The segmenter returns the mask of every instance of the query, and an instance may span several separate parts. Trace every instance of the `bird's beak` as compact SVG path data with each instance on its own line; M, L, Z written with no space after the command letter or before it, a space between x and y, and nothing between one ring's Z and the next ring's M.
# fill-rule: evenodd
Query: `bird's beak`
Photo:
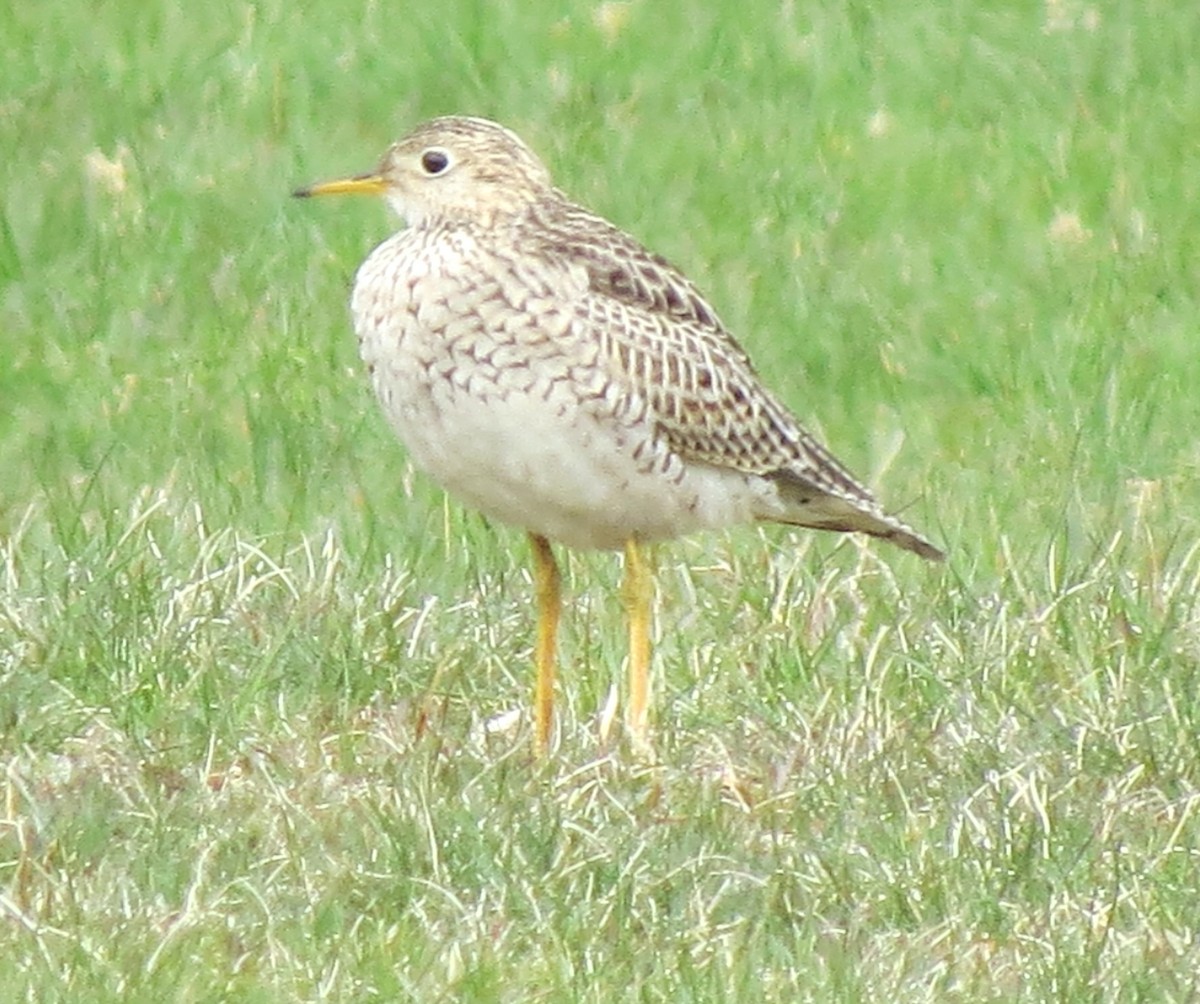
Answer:
M353 177L328 181L297 189L292 193L294 197L305 198L315 196L345 194L380 195L387 191L387 184L383 176L377 173L371 173Z

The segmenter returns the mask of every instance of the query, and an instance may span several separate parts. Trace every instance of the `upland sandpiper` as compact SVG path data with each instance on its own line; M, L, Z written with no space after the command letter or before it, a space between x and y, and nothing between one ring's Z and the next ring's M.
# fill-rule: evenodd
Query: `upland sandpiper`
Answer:
M536 638L535 746L544 752L551 736L557 629L561 603L560 577L550 541L578 548L624 549L630 649L626 722L635 743L646 744L652 579L641 545L703 529L763 521L874 535L935 561L944 556L937 547L888 513L760 381L746 354L692 281L625 232L576 204L554 186L547 168L518 136L491 120L442 116L419 126L392 146L374 172L302 188L295 195L381 194L407 225L376 248L357 271L350 305L361 354L387 417L417 465L455 497L498 521L525 529L531 538L538 618Z

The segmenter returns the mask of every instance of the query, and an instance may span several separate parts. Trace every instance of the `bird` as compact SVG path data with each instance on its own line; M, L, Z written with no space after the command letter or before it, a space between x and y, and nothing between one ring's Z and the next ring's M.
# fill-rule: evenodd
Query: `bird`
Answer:
M763 383L749 357L702 292L680 270L616 225L578 204L556 187L547 166L515 132L489 119L455 115L429 119L389 146L376 170L297 188L297 198L344 194L382 196L405 225L375 248L356 271L349 303L359 351L383 411L413 463L455 498L495 521L523 529L530 538L537 617L534 645L534 747L542 755L551 743L562 581L551 542L577 549L623 550L629 645L626 726L634 746L648 747L650 636L654 583L646 546L698 531L765 522L879 537L934 562L945 553L882 505Z

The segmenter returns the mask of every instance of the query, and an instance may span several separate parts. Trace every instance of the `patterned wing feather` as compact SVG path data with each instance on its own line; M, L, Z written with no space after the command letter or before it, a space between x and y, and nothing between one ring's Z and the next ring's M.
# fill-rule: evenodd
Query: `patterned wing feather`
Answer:
M611 366L648 401L662 435L683 459L760 475L796 469L821 490L868 502L871 494L807 432L759 379L749 358L693 283L666 261L602 219L566 203L551 217L539 219L536 229L548 252L584 267L590 288L579 306Z
M886 538L929 559L939 560L943 554L900 521L884 513L872 494L796 420L787 408L762 384L749 358L696 286L663 258L650 252L628 234L564 199L542 206L529 234L536 235L539 253L583 267L589 287L578 306L612 371L648 402L660 435L681 459L772 478L788 508L787 522L833 530L858 531Z

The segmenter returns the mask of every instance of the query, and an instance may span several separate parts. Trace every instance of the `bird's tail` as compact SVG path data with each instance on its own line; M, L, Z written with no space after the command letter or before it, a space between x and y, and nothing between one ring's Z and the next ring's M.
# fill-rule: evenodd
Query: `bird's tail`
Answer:
M831 492L830 487L821 486L794 470L782 469L767 476L777 487L783 511L772 517L783 523L840 532L859 532L887 540L928 560L943 561L946 554L907 524L884 511L871 494L853 480Z

